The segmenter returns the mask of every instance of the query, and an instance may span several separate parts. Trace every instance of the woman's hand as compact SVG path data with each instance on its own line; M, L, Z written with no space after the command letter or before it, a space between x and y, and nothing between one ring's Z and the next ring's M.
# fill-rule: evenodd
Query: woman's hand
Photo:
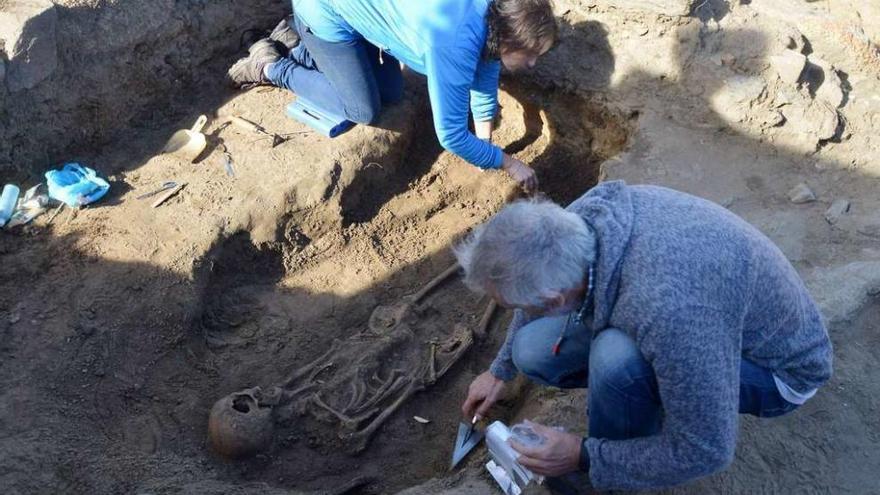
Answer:
M468 420L475 416L478 420L483 418L494 403L500 398L506 382L497 378L488 371L486 371L475 378L469 387L467 399L462 406L462 412Z
M538 185L537 177L535 171L530 167L521 161L507 154L504 154L502 165L502 169L506 171L527 193L532 193L537 191Z

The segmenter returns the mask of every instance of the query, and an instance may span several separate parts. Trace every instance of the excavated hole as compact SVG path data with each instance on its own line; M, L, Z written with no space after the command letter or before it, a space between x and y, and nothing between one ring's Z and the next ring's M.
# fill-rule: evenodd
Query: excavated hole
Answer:
M568 204L597 182L599 163L623 149L629 134L629 128L621 117L577 95L520 83L505 83L499 96L501 109L497 129L493 137L493 142L535 168L541 182L541 192L561 204ZM414 183L439 165L462 167L461 160L443 151L437 140L430 116L424 115L410 148L404 155L406 161L392 170L384 166L381 157L370 157L364 160L368 164L341 195L343 226L368 222L378 214L389 191L402 194L411 189Z
M477 342L434 383L412 396L379 427L364 446L351 441L349 435L369 423L378 413L351 428L328 410L357 403L358 383L365 384L368 395L399 376L416 372L431 352L453 354L467 344L456 340L456 324L474 330L488 302L472 295L457 277L447 281L399 319L392 314L403 296L413 293L452 262L448 245L497 210L517 190L501 172L477 174L467 165L438 149L432 129L427 123L406 155L405 172L391 176L367 170L355 182L356 191L341 192L342 222L323 222L338 212L331 203L290 217L290 223L281 230L310 241L294 242L290 235L278 243L255 247L246 234L238 234L216 245L202 263L198 276L205 286L194 338L204 351L199 355L218 377L207 389L191 390L207 407L226 394L253 386L270 387L284 382L293 371L324 355L306 395L313 394L321 400L276 406L274 443L269 451L246 461L228 462L203 448L203 453L229 481L258 481L301 490L331 490L358 481L358 493L391 493L447 473L462 401L472 377L486 369L502 341L509 314L495 315L487 339ZM628 131L621 119L581 97L520 85L505 85L501 98L501 124L494 141L536 168L544 194L561 203L568 203L596 183L600 163L624 147ZM376 306L391 308L372 319L388 329L405 324L413 332L408 338L366 329ZM390 187L401 192L378 205L371 188ZM509 418L518 408L515 397L497 410L498 418ZM188 437L194 445L204 445L203 429ZM430 419L427 425L412 420L415 415ZM469 462L476 464L482 456L478 452ZM235 402L237 411L250 405Z

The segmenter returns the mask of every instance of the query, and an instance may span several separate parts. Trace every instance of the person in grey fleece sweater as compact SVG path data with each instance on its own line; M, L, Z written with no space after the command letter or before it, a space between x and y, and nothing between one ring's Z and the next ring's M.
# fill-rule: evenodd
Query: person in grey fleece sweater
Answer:
M516 309L506 340L488 371L474 379L462 408L464 416L483 418L518 371L540 384L571 388L588 387L588 437L584 438L535 424L535 429L548 439L542 447L530 448L515 444L521 464L540 474L556 477L585 470L594 489L654 489L680 484L724 469L734 458L739 413L771 418L790 412L814 395L832 374L832 347L820 313L795 270L774 243L737 216L712 202L659 186L630 186L617 181L602 183L564 209L547 201L521 201L507 206L455 249L469 287L492 296L502 306Z

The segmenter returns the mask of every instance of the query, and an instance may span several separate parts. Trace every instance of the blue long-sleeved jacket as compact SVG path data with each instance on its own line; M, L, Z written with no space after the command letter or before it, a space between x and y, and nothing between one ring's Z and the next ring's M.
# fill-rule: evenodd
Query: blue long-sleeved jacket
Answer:
M487 33L485 18L489 0L293 0L294 11L316 36L331 42L349 41L361 37L396 57L410 68L427 76L428 86L436 132L441 146L482 168L499 168L502 163L502 151L498 147L482 141L469 131L467 118L469 107L476 121L491 121L497 110L497 92L501 63L481 59Z

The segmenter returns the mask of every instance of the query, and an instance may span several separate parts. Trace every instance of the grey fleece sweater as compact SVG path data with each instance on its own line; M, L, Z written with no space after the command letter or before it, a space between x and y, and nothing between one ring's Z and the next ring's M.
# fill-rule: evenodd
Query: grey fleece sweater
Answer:
M608 327L618 328L631 336L655 371L664 413L662 432L654 436L617 441L595 438L587 440L591 482L598 489L635 489L658 488L683 483L722 469L733 460L737 433L740 361L743 357L769 370L795 390L802 393L820 387L831 376L832 348L819 312L801 280L779 249L756 229L722 207L696 197L665 188L649 186L630 186L618 181L600 184L566 208L580 215L595 232L598 240L593 313L584 319L594 335ZM511 358L512 337L528 320L522 311L516 311L505 341L490 369L500 379L511 380L517 373Z

